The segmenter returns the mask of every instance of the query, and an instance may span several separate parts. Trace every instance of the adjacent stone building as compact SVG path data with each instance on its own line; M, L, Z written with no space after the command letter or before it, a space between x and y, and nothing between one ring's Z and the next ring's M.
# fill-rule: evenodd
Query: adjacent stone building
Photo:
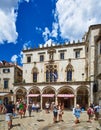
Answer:
M7 62L8 61L3 61L1 62L0 63L0 103L4 103L2 102L7 103L9 99L10 100L12 100L13 102L14 98L13 100L14 94L13 96L14 92L14 85L12 84L22 82L22 68L19 66L15 64Z

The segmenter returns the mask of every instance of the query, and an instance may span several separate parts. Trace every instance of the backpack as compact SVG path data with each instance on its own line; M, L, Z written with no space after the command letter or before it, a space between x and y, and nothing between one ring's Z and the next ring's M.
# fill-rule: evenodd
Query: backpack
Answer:
M87 113L88 115L92 114L92 112L91 108L88 108Z
M97 108L96 109L95 107L94 112L97 112Z

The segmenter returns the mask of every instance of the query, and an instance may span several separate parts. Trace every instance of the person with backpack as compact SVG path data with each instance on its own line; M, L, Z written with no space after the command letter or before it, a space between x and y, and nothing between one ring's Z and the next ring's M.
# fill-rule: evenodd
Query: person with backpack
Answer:
M96 104L94 108L95 120L98 120L99 116L99 111L101 108L98 103L97 106Z
M87 110L88 117L88 121L86 121L91 123L91 120L93 116L94 112L93 108L91 107L93 106L89 106Z

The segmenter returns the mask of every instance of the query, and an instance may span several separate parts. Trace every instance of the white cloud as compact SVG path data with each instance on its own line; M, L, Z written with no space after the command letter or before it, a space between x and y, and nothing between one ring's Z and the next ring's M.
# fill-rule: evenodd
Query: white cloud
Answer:
M12 0L14 1L10 0L0 0L0 43L4 43L2 42L7 41L8 43L12 42L16 43L16 40L18 36L18 34L16 30L16 26L15 24L17 16L17 12L15 12L15 9L19 8L18 7L18 0Z
M58 20L59 28L61 33L61 37L65 39L66 38L71 38L69 39L74 40L81 39L83 35L88 28L91 24L96 24L101 23L101 10L100 12L101 6L101 1L95 0L58 0L56 4L56 10L55 17L58 16Z
M52 40L53 39L50 39L46 41L44 45L44 47L53 45L54 47L54 44Z
M18 57L20 58L20 63L23 64L23 52L21 51Z
M52 45L53 47L55 45L54 41L52 39L48 39L44 44L45 45L40 44L39 47L42 48L43 46L45 47L49 46L48 47Z
M11 61L15 63L17 63L18 56L17 55L13 55L11 58Z
M17 37L18 37L18 33L16 29L16 23L17 15L18 3L26 1L27 2L31 1L29 0L0 0L0 44L2 44L6 41L9 43L14 42L12 43L16 43Z
M23 44L23 48L24 50L32 48L31 47L31 41L29 41Z
M53 28L51 34L51 36L57 38L58 34L58 23L53 22L55 23L53 23Z
M50 30L46 27L45 26L45 30L42 34L45 42L48 40L50 35L51 35Z

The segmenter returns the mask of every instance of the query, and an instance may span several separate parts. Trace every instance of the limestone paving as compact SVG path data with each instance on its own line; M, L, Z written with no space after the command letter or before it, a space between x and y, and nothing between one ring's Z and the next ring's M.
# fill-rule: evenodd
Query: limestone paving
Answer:
M11 130L96 130L98 126L99 126L98 121L92 120L92 123L87 122L88 117L86 112L83 112L81 113L80 122L79 124L75 124L74 122L75 118L73 114L72 115L72 111L64 111L63 118L64 121L62 122L53 123L53 113L51 112L47 114L46 114L44 110L41 111L37 113L36 112L32 112L32 116L30 117L28 116L28 112L26 112L26 116L25 117L21 119L19 115L17 115L17 116L13 118L13 128L12 126ZM0 116L0 130L8 130L7 123L5 120L5 116L6 115L2 114Z

